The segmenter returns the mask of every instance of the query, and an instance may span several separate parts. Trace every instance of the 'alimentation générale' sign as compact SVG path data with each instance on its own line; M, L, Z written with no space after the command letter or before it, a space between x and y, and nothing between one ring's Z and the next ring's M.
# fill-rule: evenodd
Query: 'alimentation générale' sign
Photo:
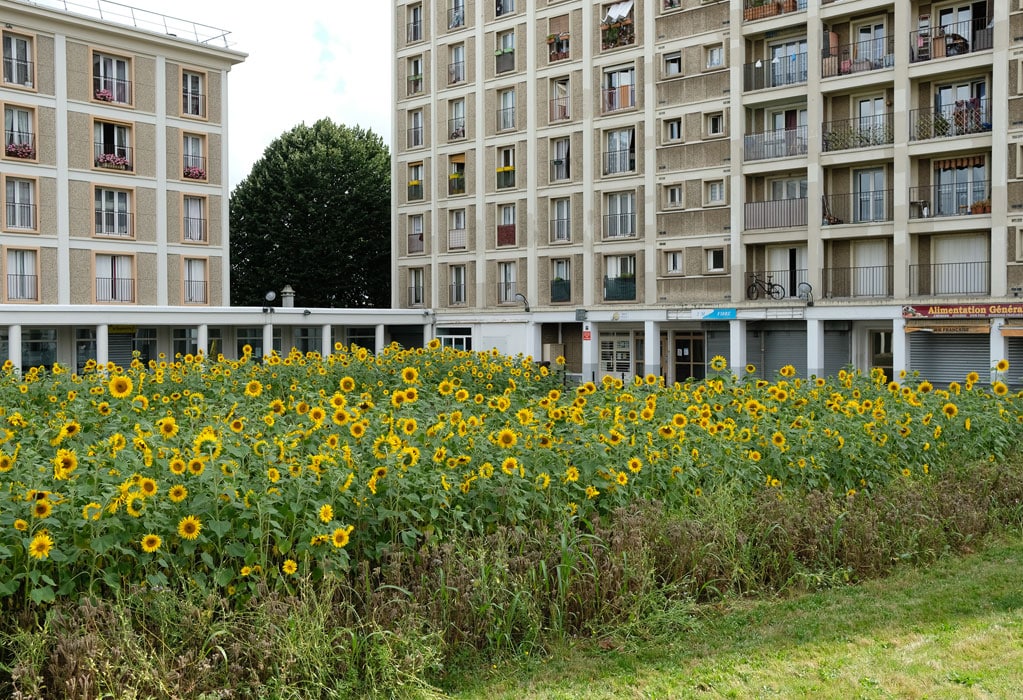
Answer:
M952 304L906 305L902 307L902 317L907 318L953 319L974 318L1007 317L1023 317L1023 303L989 303L987 304Z

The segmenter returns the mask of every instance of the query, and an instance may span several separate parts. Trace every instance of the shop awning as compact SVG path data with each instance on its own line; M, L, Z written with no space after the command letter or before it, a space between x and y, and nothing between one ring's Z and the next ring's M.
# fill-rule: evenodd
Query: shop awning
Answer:
M906 322L905 333L922 332L928 332L942 334L982 334L990 332L990 321L985 319L973 320L944 320L940 321L923 319L914 319Z

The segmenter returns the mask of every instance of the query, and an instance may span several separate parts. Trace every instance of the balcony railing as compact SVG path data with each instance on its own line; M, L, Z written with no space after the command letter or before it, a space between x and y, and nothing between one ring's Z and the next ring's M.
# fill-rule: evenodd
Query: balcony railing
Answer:
M454 140L466 138L465 123L465 117L457 117L448 120L449 140Z
M423 127L412 127L407 130L407 148L416 148L424 145L424 138Z
M423 37L422 30L422 21L414 21L407 24L407 41L408 43L421 41Z
M497 283L497 299L498 303L513 303L517 301L516 297L517 291L516 282L513 281L509 282L505 282Z
M409 233L407 236L407 252L410 254L423 253L425 248L424 245L424 237L422 233Z
M96 167L117 170L133 170L132 148L125 146L117 146L100 142L94 143L94 163Z
M407 95L410 96L422 92L424 88L424 83L422 74L407 78Z
M7 299L12 301L16 300L29 301L38 301L38 277L35 275L19 274L7 274Z
M557 158L550 161L551 171L550 178L552 182L558 181L562 181L570 179L570 162L568 158Z
M459 228L457 229L449 229L448 234L448 250L454 250L465 249L467 246L467 230L464 228Z
M132 279L118 278L96 278L96 299L100 302L120 302L133 303L135 300L135 281Z
M848 223L864 223L893 221L893 189L876 189L849 193L833 194L826 194L823 199L824 211L823 224L828 225L834 225Z
M945 295L986 295L990 293L990 261L973 261L969 262L919 264L909 265L909 283L911 296Z
M206 242L208 237L207 230L207 221L202 218L188 218L184 218L183 232L184 240L194 242Z
M749 202L745 202L744 213L744 226L746 230L788 227L805 227L807 223L807 198L793 198L787 199Z
M840 45L834 53L829 53L828 48L822 59L822 73L823 77L837 76L894 67L894 36L885 36L847 44Z
M497 226L497 246L512 246L516 245L516 224L501 224Z
M622 149L620 150L603 152L603 174L606 175L626 173L635 171L636 167L636 163L635 152L629 149Z
M466 302L466 285L464 284L453 284L449 285L449 305L464 305Z
M888 265L875 266L843 267L826 268L822 269L823 281L823 287L822 291L824 298L881 297L892 297L893 283L893 265Z
M635 106L635 85L624 85L616 87L602 89L602 112L607 113L630 108Z
M466 190L465 173L449 174L448 185L448 195L457 195L464 194Z
M424 288L421 286L411 286L407 288L408 296L408 305L412 307L422 306L424 303Z
M132 85L131 81L106 77L94 76L93 81L94 98L99 101L126 104L132 103Z
M978 17L969 20L941 25L927 29L910 32L911 62L920 62L940 58L963 55L993 48L993 20L989 17Z
M36 229L36 205L27 203L6 202L6 227L14 229Z
M34 159L36 156L35 137L31 132L27 132L7 130L5 133L5 153L7 157L26 159Z
M514 49L504 49L500 54L495 56L495 69L496 73L502 73L512 71L515 69L515 54Z
M204 280L185 280L184 285L184 303L204 304L208 302L207 289L207 282Z
M448 67L448 80L449 84L461 82L465 80L465 62L463 61L450 63Z
M3 79L4 83L25 86L32 86L34 74L34 62L5 56L3 58Z
M550 242L569 242L571 239L571 222L569 218L555 218L550 221Z
M608 23L601 24L601 50L607 50L623 46L631 45L635 43L635 30L632 16L620 20Z
M563 34L548 41L549 46L548 57L551 63L563 60L570 58L570 40L568 34Z
M204 118L207 116L207 99L205 94L186 91L182 93L182 114L193 116Z
M183 159L182 177L186 179L205 180L207 176L206 158L202 156L196 155L186 154Z
M408 184L407 193L408 201L419 200L423 199L423 187L420 181L413 181Z
M744 64L744 91L751 91L799 84L807 82L807 53L776 57L772 59L759 59L753 63Z
M505 107L497 110L497 126L498 130L510 130L515 128L515 107Z
M570 103L570 97L561 97L550 99L550 110L549 119L551 122L568 120L571 118Z
M956 100L954 104L933 108L915 109L910 111L910 133L909 137L911 141L967 135L988 132L992 130L991 100L979 98L961 100Z
M744 160L750 161L755 160L779 158L804 155L807 153L807 126L801 126L793 129L785 129L749 134L744 137Z
M822 150L828 152L858 148L879 146L893 143L893 117L891 113L827 122L822 124Z
M636 282L635 277L609 277L605 276L603 281L604 285L604 299L607 301L613 301L636 300Z
M464 5L460 5L448 9L448 29L454 29L465 25L465 9Z
M990 181L979 180L977 181L918 187L913 187L909 189L910 207L909 219L957 216L976 214L989 214L991 210L990 201Z
M571 281L563 279L556 279L551 281L551 302L567 302L571 300Z
M133 215L128 212L105 211L98 208L95 212L95 233L99 235L112 236L129 237L133 236Z
M510 188L515 186L515 172L514 167L506 166L496 170L496 187L500 189L505 188Z
M743 17L744 21L754 21L792 12L801 11L806 9L807 0L744 0L744 13Z
M624 238L634 237L636 234L636 216L635 212L622 212L624 213L608 214L604 215L604 237L607 239Z
M699 276L685 277L672 276L658 279L656 285L658 298L670 302L692 303L694 301L705 301L718 302L730 300L730 276L726 275Z
M746 276L746 282L747 288L751 285L756 277L763 281L769 280L773 283L782 286L784 297L793 298L797 297L799 293L799 286L804 283L808 283L808 269L782 269L780 270L750 271ZM769 296L761 292L762 297Z

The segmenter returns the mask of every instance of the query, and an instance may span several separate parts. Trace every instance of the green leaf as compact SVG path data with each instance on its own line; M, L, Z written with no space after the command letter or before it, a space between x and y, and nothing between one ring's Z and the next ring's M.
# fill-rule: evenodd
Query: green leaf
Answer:
M208 523L210 529L220 538L221 538L229 532L231 528L231 521L213 520Z
M200 556L201 560L205 563L207 567L211 569L214 568L214 560L212 556L209 552L202 552Z
M48 586L34 589L29 594L31 599L37 604L44 603L51 603L55 601L56 596L53 588Z
M12 595L17 592L20 586L20 582L17 579L0 582L0 597Z
M156 572L158 573L151 574L146 577L147 582L153 587L166 587L169 585L169 581L166 575L161 572Z
M224 568L217 571L214 577L214 580L219 586L224 587L228 585L234 578L234 573L232 570Z

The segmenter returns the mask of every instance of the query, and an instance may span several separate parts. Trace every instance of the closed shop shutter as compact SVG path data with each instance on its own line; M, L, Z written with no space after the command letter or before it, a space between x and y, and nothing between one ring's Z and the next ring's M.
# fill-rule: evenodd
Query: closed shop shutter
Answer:
M759 374L764 378L773 379L782 366L791 364L797 370L797 376L806 377L807 369L806 357L807 335L805 330L769 330L765 339L765 353L763 370Z
M945 386L952 382L963 382L967 374L972 371L978 372L983 380L990 376L990 343L988 334L948 334L921 332L913 332L909 337L910 353L910 371L919 371L921 379L925 379L936 385Z
M133 334L122 334L110 334L108 337L108 359L117 365L126 368L130 365L133 358Z
M733 368L730 356L730 336L728 330L714 331L705 332L706 346L706 355L708 363L714 357L718 355L725 357L728 362L729 368L733 370L736 374L742 374L742 368Z
M1012 389L1016 390L1023 389L1023 337L1011 337L1006 339L1007 345L1007 359L1011 365L1005 376L1006 382Z
M824 336L824 372L826 376L835 377L841 369L850 364L851 360L851 351L850 347L851 337L847 331L825 331Z

